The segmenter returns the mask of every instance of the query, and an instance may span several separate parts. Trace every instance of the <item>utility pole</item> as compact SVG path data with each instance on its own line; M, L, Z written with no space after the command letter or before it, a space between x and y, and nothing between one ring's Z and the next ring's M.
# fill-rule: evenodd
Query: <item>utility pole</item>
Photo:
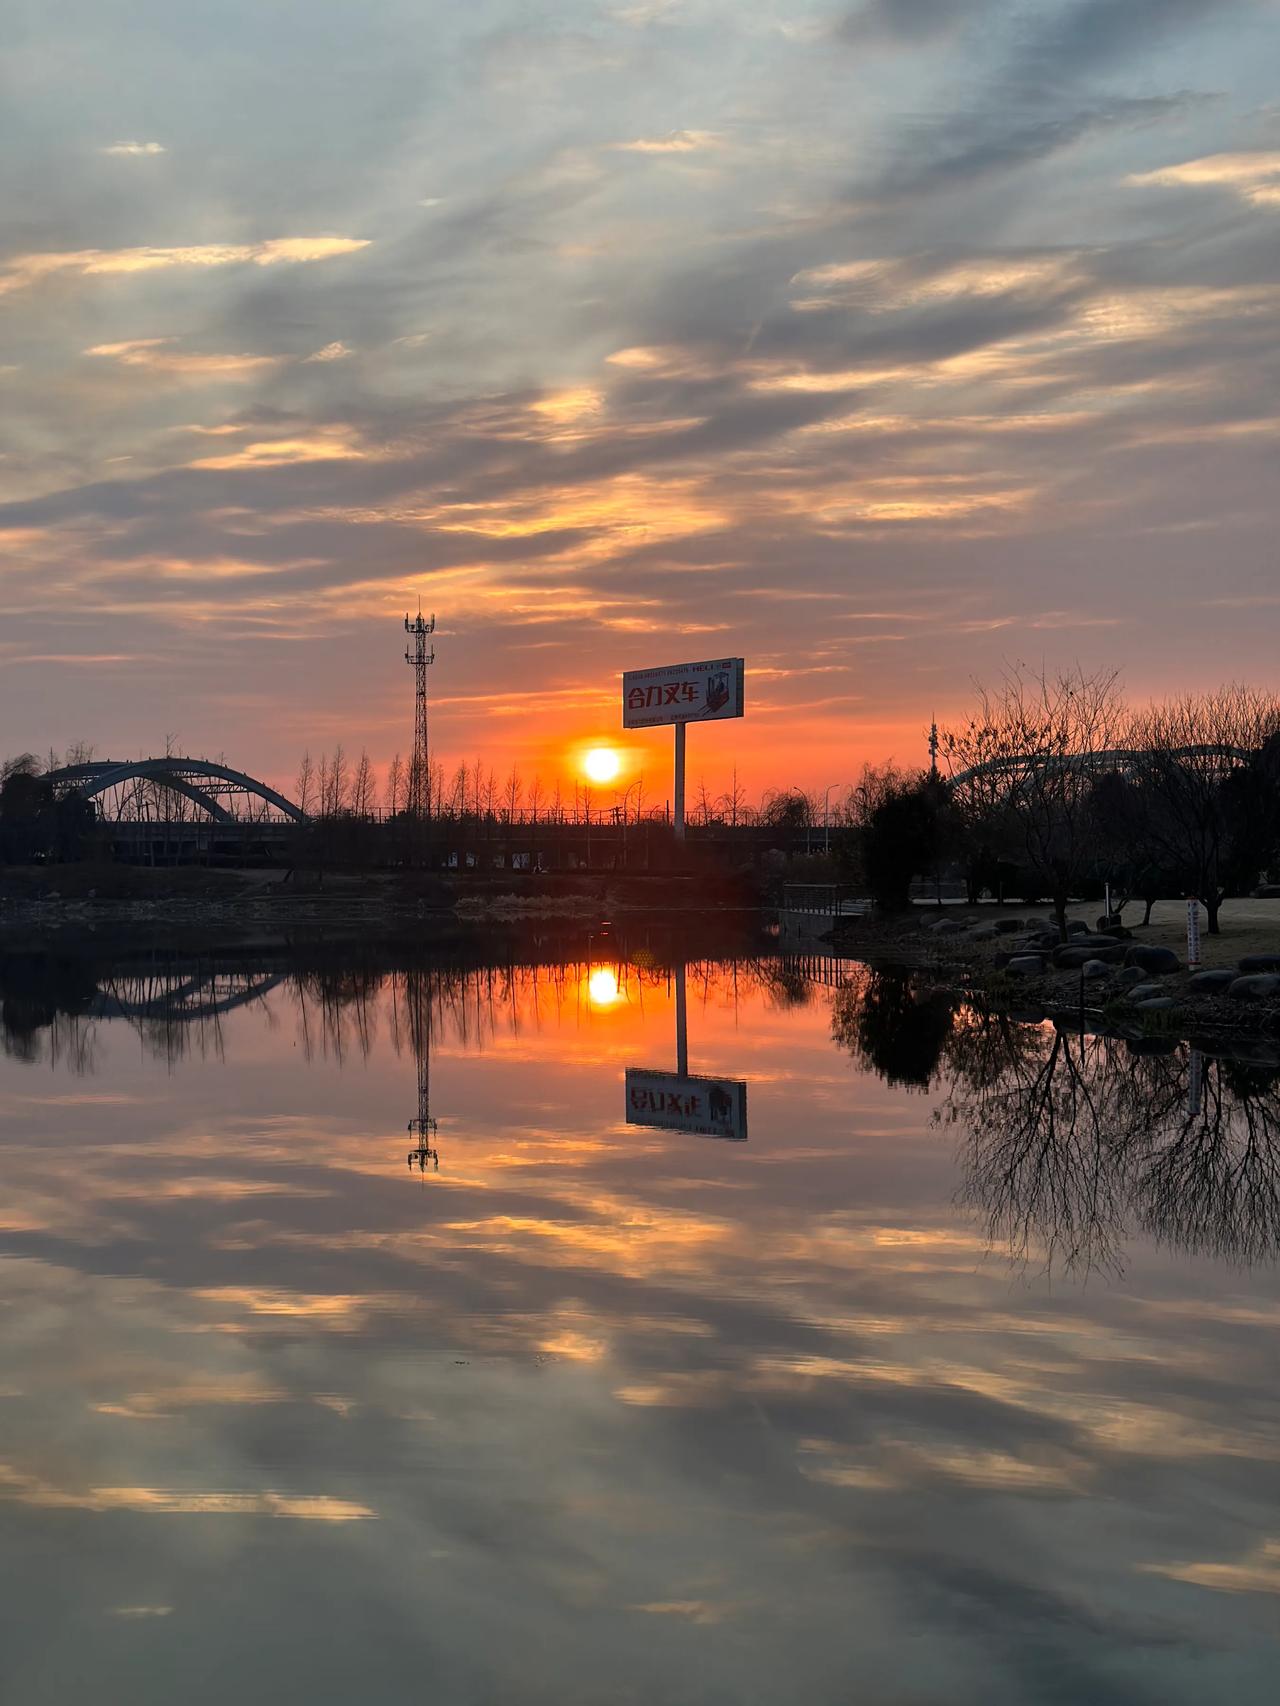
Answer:
M408 782L408 812L419 823L428 815L430 807L430 779L427 712L427 669L435 660L434 646L428 642L435 629L435 615L424 619L420 605L416 620L406 615L404 621L405 632L412 637L412 645L406 648L405 659L415 670L415 728Z

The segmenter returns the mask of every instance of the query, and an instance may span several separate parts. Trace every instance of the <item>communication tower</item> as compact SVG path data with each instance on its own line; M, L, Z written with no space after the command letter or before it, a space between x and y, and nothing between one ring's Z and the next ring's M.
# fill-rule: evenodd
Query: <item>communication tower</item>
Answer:
M429 641L435 629L435 615L425 619L420 608L415 619L406 614L404 621L405 630L412 638L412 644L405 650L405 659L415 670L415 728L408 782L408 812L419 820L427 815L430 803L430 779L427 716L427 669L435 660L434 646Z
M415 1147L408 1152L408 1165L411 1171L415 1165L421 1173L439 1168L439 1158L435 1143L437 1123L430 1113L430 1079L431 1011L429 977L426 972L411 971L407 975L407 990L412 1044L417 1066L418 1107L416 1116L408 1123L408 1133L416 1139Z

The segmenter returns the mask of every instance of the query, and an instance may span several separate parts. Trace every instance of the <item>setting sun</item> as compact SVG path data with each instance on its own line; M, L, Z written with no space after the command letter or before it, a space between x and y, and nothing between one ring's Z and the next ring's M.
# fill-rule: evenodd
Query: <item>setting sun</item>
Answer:
M607 1009L617 1005L623 998L616 972L609 967L598 967L590 972L587 982L589 998L594 1007Z
M598 783L608 783L618 776L621 766L620 754L613 748L600 747L588 750L583 761L583 768L589 779Z

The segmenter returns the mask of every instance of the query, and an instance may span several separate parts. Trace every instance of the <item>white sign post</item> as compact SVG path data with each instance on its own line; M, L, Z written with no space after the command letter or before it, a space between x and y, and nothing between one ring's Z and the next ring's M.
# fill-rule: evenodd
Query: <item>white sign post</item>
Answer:
M673 1073L629 1067L625 1075L627 1123L740 1142L747 1141L746 1083L739 1080L689 1075L688 1068L686 969L682 963L675 973L675 996L677 1071Z
M687 723L734 719L744 716L744 659L731 658L623 672L623 728L638 728L674 724L674 829L677 840L685 838L685 744Z
M1193 970L1198 967L1200 960L1200 941L1199 902L1193 898L1187 901L1187 956L1189 968Z

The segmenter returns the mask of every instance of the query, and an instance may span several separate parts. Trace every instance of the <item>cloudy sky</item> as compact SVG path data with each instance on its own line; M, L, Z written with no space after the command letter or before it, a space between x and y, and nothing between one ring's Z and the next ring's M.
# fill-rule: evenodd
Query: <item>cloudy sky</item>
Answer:
M1008 662L1119 665L1134 695L1270 674L1275 654L1275 431L1280 15L1276 0L558 0L366 0L134 0L12 0L0 98L0 389L0 751L91 741L104 757L179 745L287 782L304 747L366 746L379 764L412 739L401 617L419 599L440 618L433 732L441 758L568 774L578 742L616 735L621 668L735 653L748 659L748 722L694 735L690 773L822 786L885 754L917 760L931 711L944 719ZM631 760L661 793L668 739L633 736Z

